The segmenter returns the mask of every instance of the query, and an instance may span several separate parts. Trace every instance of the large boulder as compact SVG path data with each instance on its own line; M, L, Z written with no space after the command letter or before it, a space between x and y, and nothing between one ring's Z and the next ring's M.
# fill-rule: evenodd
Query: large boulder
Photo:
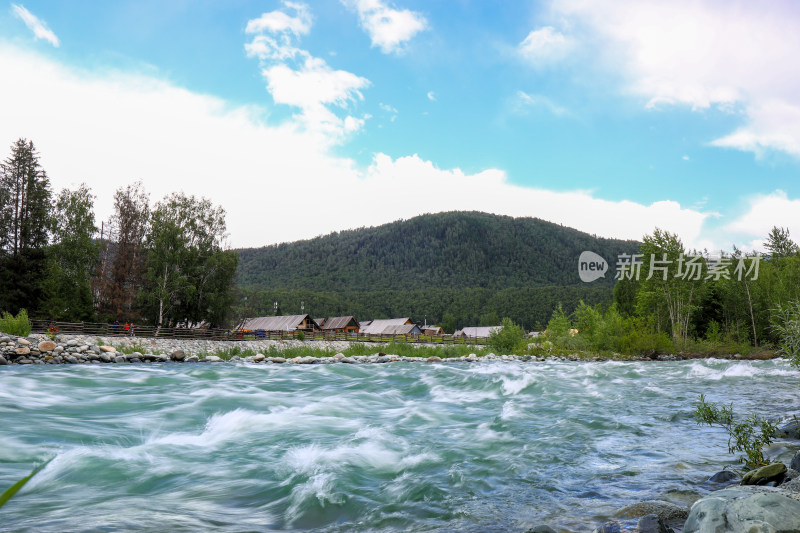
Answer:
M741 485L760 485L775 481L774 482L780 483L783 479L787 470L786 464L780 463L774 463L751 471L745 474L741 482Z
M18 356L24 356L29 355L31 351L29 347L25 346L22 346L17 348L16 347L15 351Z
M7 360L1 355L0 356L0 366L9 364L8 363Z
M42 352L50 352L55 349L57 345L52 341L47 340L49 341L43 341L38 344L38 349Z
M774 434L775 438L783 438L796 439L800 440L800 420L796 419L785 424L776 430Z
M800 501L791 497L791 493L770 487L738 486L714 492L696 502L692 507L684 526L684 533L748 533L755 532L764 533L795 532L800 531Z
M670 522L677 520L684 520L688 515L688 509L665 501L657 500L648 500L629 505L618 510L614 516L625 518L639 518L648 515L655 515L663 521Z
M728 483L739 479L739 475L734 472L730 470L723 470L716 473L707 480L708 482L715 483Z
M176 349L170 353L170 359L174 361L183 361L186 357L184 350L180 349Z
M104 345L99 347L99 351L106 353L116 353L116 348L112 346L108 345Z

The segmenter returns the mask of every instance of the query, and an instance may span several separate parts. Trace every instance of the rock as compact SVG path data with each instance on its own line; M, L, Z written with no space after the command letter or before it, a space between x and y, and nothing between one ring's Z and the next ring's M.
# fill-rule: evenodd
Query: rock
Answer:
M782 463L774 463L749 472L742 478L741 485L759 485L774 481L779 483L783 480L787 467Z
M180 349L176 349L170 353L170 359L174 361L183 361L186 357L186 355L184 351Z
M38 344L38 348L40 352L49 352L53 351L56 347L57 346L54 342L47 340L49 341L43 341Z
M18 340L17 338L17 343L22 346L30 346L31 344L32 343L28 340L24 338L19 338Z
M7 365L8 363L8 361L2 356L0 356L0 366Z
M677 505L668 502L657 500L647 500L624 507L616 512L614 516L626 518L639 518L644 516L653 514L665 521L669 521L685 519L688 515L688 510Z
M72 340L67 341L66 346L69 347L77 347L79 344L78 340L74 339L70 339Z
M32 364L32 362L30 359L24 358L19 360L18 359L18 364L25 365Z
M258 353L252 358L252 360L253 362L258 363L262 361L266 358L264 354Z
M646 515L640 518L637 524L637 533L674 533L674 530L666 524L664 520L657 515L651 513L650 515Z
M783 532L800 531L800 502L787 496L782 490L768 487L739 486L716 491L696 502L693 506L684 527L684 533L714 533L718 532L735 533L764 532Z
M287 360L282 357L269 357L268 360L273 363L285 363L286 361Z
M295 358L295 362L299 364L315 364L319 362L318 358L309 356L304 356L306 357Z
M436 356L431 356L433 357L428 357L426 360L426 362L432 363L433 362L441 362L442 360L440 357Z
M356 364L357 362L356 360L350 357L345 357L339 361L342 363L349 364Z
M593 533L621 533L621 527L618 522L607 522L599 527L593 530Z
M790 464L790 468L794 469L795 470L800 471L800 452L798 452L793 458Z
M554 529L547 525L538 525L525 531L525 533L557 533Z
M53 350L53 354L56 355L61 353L64 351L64 347L62 346L58 346Z
M108 363L112 362L113 358L112 357L109 353L104 352L99 355L99 359L104 362Z
M706 481L713 483L724 483L739 479L739 476L735 472L728 470L724 470L714 474Z
M777 429L774 436L778 438L785 438L796 439L800 440L800 420L795 419Z
M77 364L79 363L78 359L74 356L73 355L69 355L66 357L66 361L67 361L71 364Z
M23 346L16 348L15 352L18 356L22 356L29 355L31 351L27 346Z
M104 345L99 347L100 352L111 353L116 353L116 348L112 346L106 345Z
M214 363L223 361L220 357L211 355L205 357L204 361Z
M334 360L338 361L342 361L345 357L343 353L336 353L333 357Z
M792 480L796 478L800 477L800 472L792 468L790 468L785 472L783 483L787 483Z
M127 362L127 361L126 357L122 355L119 355L114 358L114 362L119 363L123 363Z
M195 362L199 362L199 358L197 355L193 355L186 358L185 361L188 362L194 363Z

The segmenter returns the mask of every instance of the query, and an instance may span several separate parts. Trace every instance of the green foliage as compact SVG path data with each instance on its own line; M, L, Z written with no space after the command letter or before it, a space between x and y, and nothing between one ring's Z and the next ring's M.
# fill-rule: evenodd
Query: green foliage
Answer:
M21 309L16 316L14 316L7 312L3 312L0 321L0 332L21 337L24 337L30 334L32 327L26 309Z
M145 247L147 255L144 281L139 295L149 321L157 325L169 323L195 323L206 320L217 326L223 322L232 302L231 291L238 258L235 252L222 250L223 242L226 235L225 212L221 207L216 207L207 199L173 193L157 204L152 213L150 222L151 228L146 238Z
M732 404L728 406L707 403L701 393L694 414L697 423L720 427L726 430L729 435L728 446L729 453L744 452L738 459L749 469L754 469L770 463L763 453L763 448L771 444L777 426L770 421L753 414L738 423L735 418Z
M50 319L75 322L82 321L93 321L95 317L91 280L99 263L100 244L94 238L97 231L93 210L94 198L87 186L83 184L74 191L63 189L56 199L51 231L54 243L47 248L47 273L44 284L42 310L40 314Z
M790 359L793 365L800 366L800 300L795 300L786 304L779 304L774 311L773 318L773 327L778 336L779 348L779 353L784 356Z
M506 317L501 320L502 328L491 332L486 343L489 348L501 355L507 355L521 353L525 347L525 332L520 326L514 323L511 319Z
M305 340L305 334L303 331L299 330L295 332L295 337L296 339L301 341Z
M54 457L34 468L29 475L15 483L1 494L0 495L0 509L7 503L9 499L13 497L20 490L38 473L48 465L55 457Z

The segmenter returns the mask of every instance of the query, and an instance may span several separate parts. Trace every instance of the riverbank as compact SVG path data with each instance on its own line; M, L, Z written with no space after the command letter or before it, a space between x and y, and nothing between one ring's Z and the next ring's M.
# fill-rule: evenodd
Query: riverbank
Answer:
M522 355L493 354L488 347L480 345L449 345L414 343L367 344L344 341L259 340L235 341L71 336L61 335L52 340L44 335L35 334L24 337L0 335L0 364L77 364L179 362L206 362L239 361L268 364L283 363L313 364L320 363L383 363L395 361L420 362L493 360L535 362L551 360L600 362L609 360L628 361L672 361L708 358L709 354L662 354L635 356L611 353L605 354L566 351L537 345L530 353ZM762 360L776 358L775 352L765 351L752 354L713 354L715 358L739 360Z

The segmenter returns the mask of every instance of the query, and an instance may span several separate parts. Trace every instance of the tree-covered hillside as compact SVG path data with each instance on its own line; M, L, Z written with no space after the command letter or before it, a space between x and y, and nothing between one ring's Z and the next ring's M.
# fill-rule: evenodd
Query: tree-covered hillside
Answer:
M308 240L239 251L238 283L241 287L267 289L301 289L317 291L353 291L480 288L503 289L515 287L582 285L577 273L577 260L582 251L591 250L606 258L612 273L592 284L612 286L614 262L620 252L632 253L639 249L637 242L597 238L583 232L534 218L515 218L476 212L448 212L420 216L375 227L338 232Z
M468 325L495 325L506 315L530 330L544 325L559 302L570 311L582 300L589 304L611 304L615 262L617 254L637 252L637 242L597 238L576 230L533 218L515 218L476 212L449 212L421 216L380 226L334 233L309 240L239 251L240 259L238 277L240 295L235 315L246 316L273 314L273 305L277 300L280 313L300 313L301 309L316 316L355 315L358 320L410 315L414 320L440 324L447 330ZM578 275L578 257L583 250L591 250L606 258L610 268L605 278L591 283L582 283Z

